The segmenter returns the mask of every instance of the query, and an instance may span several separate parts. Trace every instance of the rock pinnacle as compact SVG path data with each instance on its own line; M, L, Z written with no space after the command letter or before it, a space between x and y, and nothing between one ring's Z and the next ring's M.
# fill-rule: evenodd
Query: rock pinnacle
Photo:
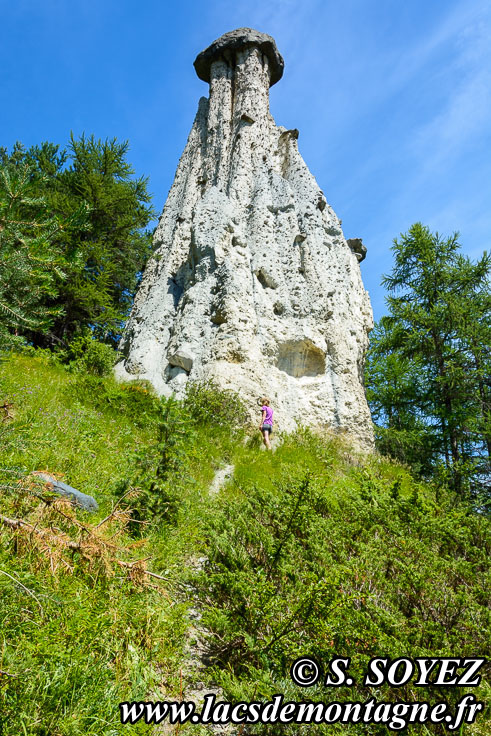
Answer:
M223 35L197 56L195 66L198 76L209 84L209 97L200 99L197 114L154 236L154 253L147 265L120 346L122 356L115 373L123 380L148 379L160 394L183 396L188 382L212 379L222 387L239 392L257 422L257 399L268 395L275 412L276 429L289 431L299 424L345 432L363 449L373 448L373 429L363 387L363 363L373 318L369 298L362 284L359 261L365 255L361 241L345 239L341 225L298 150L298 130L277 126L269 111L269 87L281 78L284 63L271 36L249 29L239 29Z

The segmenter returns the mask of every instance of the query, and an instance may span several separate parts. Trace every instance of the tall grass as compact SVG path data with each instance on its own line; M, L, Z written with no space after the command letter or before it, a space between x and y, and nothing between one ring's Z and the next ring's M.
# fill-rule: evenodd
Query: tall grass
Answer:
M111 377L101 378L81 372L71 373L40 351L36 356L12 356L0 364L0 405L5 406L0 421L0 514L10 520L21 519L30 526L15 530L0 524L0 671L1 736L107 735L127 731L119 723L118 703L123 700L178 697L182 686L182 652L187 625L186 604L179 582L186 559L201 546L200 514L208 501L207 488L223 457L230 457L234 447L233 431L213 426L203 415L183 443L184 474L178 486L178 519L156 518L143 506L140 532L136 537L131 528L133 510L150 479L155 477L159 459L160 403L146 385L118 385ZM30 473L44 469L99 501L99 512L89 515L55 499ZM97 529L121 498L120 513ZM166 580L137 573L143 566ZM133 733L152 730L142 725L130 727ZM80 550L68 549L67 545L80 544ZM169 478L169 486L175 488L175 479ZM129 567L142 558L146 563Z

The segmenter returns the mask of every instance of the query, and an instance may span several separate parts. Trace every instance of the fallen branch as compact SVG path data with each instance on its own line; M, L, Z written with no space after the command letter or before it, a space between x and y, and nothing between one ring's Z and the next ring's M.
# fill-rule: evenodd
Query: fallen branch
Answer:
M17 530L22 529L27 531L31 537L36 536L51 551L50 543L58 545L74 551L87 552L90 548L90 542L99 546L99 553L105 549L118 550L117 546L107 542L91 532L91 530L83 528L91 535L87 542L81 543L67 538L59 534L54 534L51 530L45 529L41 529L21 519L12 519L0 514L0 522L11 529ZM173 581L149 570L147 570L142 564L152 558L148 557L130 562L111 557L109 561L129 570L137 571L143 575L180 585L177 581ZM13 577L12 579L23 587L31 594L35 597L29 590ZM159 589L161 593L168 597L164 591ZM67 564L63 557L61 561ZM38 602L42 610L43 610L39 600ZM9 573L3 573L10 577Z
M34 534L44 539L47 535L52 542L59 542L63 545L71 549L76 550L82 549L82 545L80 543L72 541L56 535L50 534L48 530L39 529L31 524L21 519L12 519L0 514L0 522L13 529L17 529L24 528L30 531L31 534Z
M113 509L109 515L107 516L94 527L96 529L103 525L105 523L110 519L112 518L115 513L116 510L120 504L124 499L126 497L131 493L132 493L134 489L130 489L117 501Z

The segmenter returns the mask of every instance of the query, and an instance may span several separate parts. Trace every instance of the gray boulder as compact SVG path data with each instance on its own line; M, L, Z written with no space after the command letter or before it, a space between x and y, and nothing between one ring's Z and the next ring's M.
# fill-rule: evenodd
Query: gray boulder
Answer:
M91 496L87 495L68 485L58 480L49 474L42 472L37 472L33 474L38 478L46 482L50 486L48 490L58 495L64 496L68 498L83 509L90 512L94 512L98 510L98 505L95 499Z

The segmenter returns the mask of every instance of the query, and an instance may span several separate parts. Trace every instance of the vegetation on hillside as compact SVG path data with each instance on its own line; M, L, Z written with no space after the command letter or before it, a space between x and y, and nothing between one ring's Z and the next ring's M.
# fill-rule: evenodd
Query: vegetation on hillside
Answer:
M367 365L367 396L375 419L378 454L362 458L334 435L320 435L303 428L282 440L274 453L262 452L257 431L248 427L240 397L210 384L192 384L184 400L159 399L146 383L117 384L110 373L118 355L114 349L152 246L146 227L153 215L145 178L135 179L127 159L128 143L73 136L66 150L50 143L0 153L0 736L112 736L118 733L151 733L151 725L121 726L117 704L124 700L181 700L197 678L186 664L190 606L199 611L207 633L205 686L219 685L228 700L266 700L279 691L289 700L392 701L444 701L454 706L463 692L460 688L365 687L362 676L372 656L489 656L489 493L491 434L489 256L473 261L460 254L457 236L443 238L418 223L394 242L395 268L384 280L389 312L374 329ZM319 685L306 691L294 685L289 674L293 659L311 655L325 668L331 657L350 657L354 683L329 692ZM247 734L387 733L384 725L254 726ZM35 472L46 471L98 500L99 512L88 515L54 494ZM233 465L233 479L215 496L209 492L216 470ZM458 732L484 736L486 713ZM489 695L489 670L473 692L481 701ZM414 733L444 734L443 725L412 726ZM197 725L174 730L204 734Z
M489 587L489 530L485 520L456 505L446 493L438 499L434 489L415 483L400 466L381 460L351 466L345 462L337 444L304 432L288 439L277 452L273 463L256 463L256 475L247 470L248 480L239 477L224 497L217 514L207 522L208 562L197 582L205 610L205 621L211 631L209 642L216 677L232 700L268 700L276 693L283 693L286 700L343 701L363 702L374 696L378 702L443 701L455 704L463 694L463 690L430 687L414 689L413 681L401 688L363 686L363 676L372 657L439 656L488 651L490 622L486 591ZM351 657L349 672L356 684L330 690L321 684L307 691L292 684L289 667L300 656L312 657L326 670L332 657ZM330 733L337 732L386 733L385 727L310 726L303 729L295 726L256 727L256 733Z
M201 416L206 408L206 389L178 410L191 429L181 443L166 437L166 422L176 417L176 402L160 402L145 385L118 385L111 377L102 378L81 370L71 372L53 360L47 352L37 351L35 357L10 355L0 366L0 397L3 408L0 426L0 587L1 653L0 704L2 736L64 734L100 736L120 732L118 703L125 699L178 697L182 689L181 676L186 604L182 602L182 568L187 557L200 547L201 510L209 501L206 492L217 464L231 453L236 440L225 419L219 427L193 422L193 412ZM31 472L44 469L98 500L100 511L90 516L53 495ZM163 477L163 457L173 464L173 478ZM175 499L177 515L171 514L162 496Z
M405 467L378 457L360 458L334 437L318 436L304 429L286 438L273 454L260 451L256 435L249 435L239 399L208 386L195 386L183 403L158 400L146 385L117 385L114 380L60 365L45 351L32 355L11 355L0 366L2 493L0 503L0 613L2 627L0 698L4 736L30 735L101 736L125 732L151 733L152 726L119 724L119 701L180 699L189 684L184 659L188 605L200 607L208 632L208 685L219 682L226 698L264 700L279 691L288 699L306 700L306 692L294 687L288 672L295 656L312 654L324 664L334 655L351 656L355 686L337 689L335 699L444 700L454 703L460 693L454 689L364 689L359 674L371 656L485 656L489 651L489 609L485 591L489 589L489 525L484 515L475 513L442 485L415 481ZM90 516L53 497L31 472L45 469L99 500L100 511ZM207 493L214 473L227 462L235 464L234 480L215 498ZM385 727L351 727L352 733L386 733ZM334 733L333 725L304 727L307 733ZM307 699L326 700L325 688L312 688ZM299 733L284 726L266 731L263 725L256 733ZM463 733L481 734L482 717ZM488 691L486 681L473 691L482 700ZM201 572L190 561L199 557L207 559ZM199 734L199 727L185 726L180 730Z

